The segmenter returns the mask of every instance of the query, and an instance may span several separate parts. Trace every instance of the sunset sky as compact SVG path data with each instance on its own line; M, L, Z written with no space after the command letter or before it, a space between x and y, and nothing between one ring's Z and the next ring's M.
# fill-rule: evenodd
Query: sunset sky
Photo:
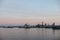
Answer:
M57 24L60 24L60 0L0 0L0 24L26 24L24 23L31 24L37 24L42 22L42 20L45 24L46 23L50 24L54 22Z

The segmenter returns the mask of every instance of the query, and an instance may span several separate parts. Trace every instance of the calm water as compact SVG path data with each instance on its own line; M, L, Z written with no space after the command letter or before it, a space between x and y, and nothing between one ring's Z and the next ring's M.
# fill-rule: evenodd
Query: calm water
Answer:
M0 40L60 40L60 30L55 30L42 28L33 28L29 29L19 28L0 28Z

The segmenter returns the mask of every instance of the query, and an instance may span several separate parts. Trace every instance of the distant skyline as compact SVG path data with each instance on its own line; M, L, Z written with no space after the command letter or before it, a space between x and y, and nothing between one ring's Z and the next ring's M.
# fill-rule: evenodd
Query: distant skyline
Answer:
M45 24L46 23L50 24L54 22L57 24L60 24L60 0L0 0L0 24L26 24L24 23L31 24L38 24L42 22L42 20Z

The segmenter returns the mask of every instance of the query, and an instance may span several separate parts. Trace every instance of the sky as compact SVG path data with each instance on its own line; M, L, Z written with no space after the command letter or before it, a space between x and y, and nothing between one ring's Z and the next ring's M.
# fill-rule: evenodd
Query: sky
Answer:
M0 0L0 24L26 24L24 23L31 24L39 24L43 21L45 23L51 24L51 23L55 22L56 24L60 24L60 0Z

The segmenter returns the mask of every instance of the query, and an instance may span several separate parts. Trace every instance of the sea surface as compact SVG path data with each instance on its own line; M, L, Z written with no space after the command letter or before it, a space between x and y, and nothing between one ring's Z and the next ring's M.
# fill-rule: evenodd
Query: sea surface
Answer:
M28 29L22 28L0 28L0 40L60 40L60 30L56 30L45 28L32 28Z

